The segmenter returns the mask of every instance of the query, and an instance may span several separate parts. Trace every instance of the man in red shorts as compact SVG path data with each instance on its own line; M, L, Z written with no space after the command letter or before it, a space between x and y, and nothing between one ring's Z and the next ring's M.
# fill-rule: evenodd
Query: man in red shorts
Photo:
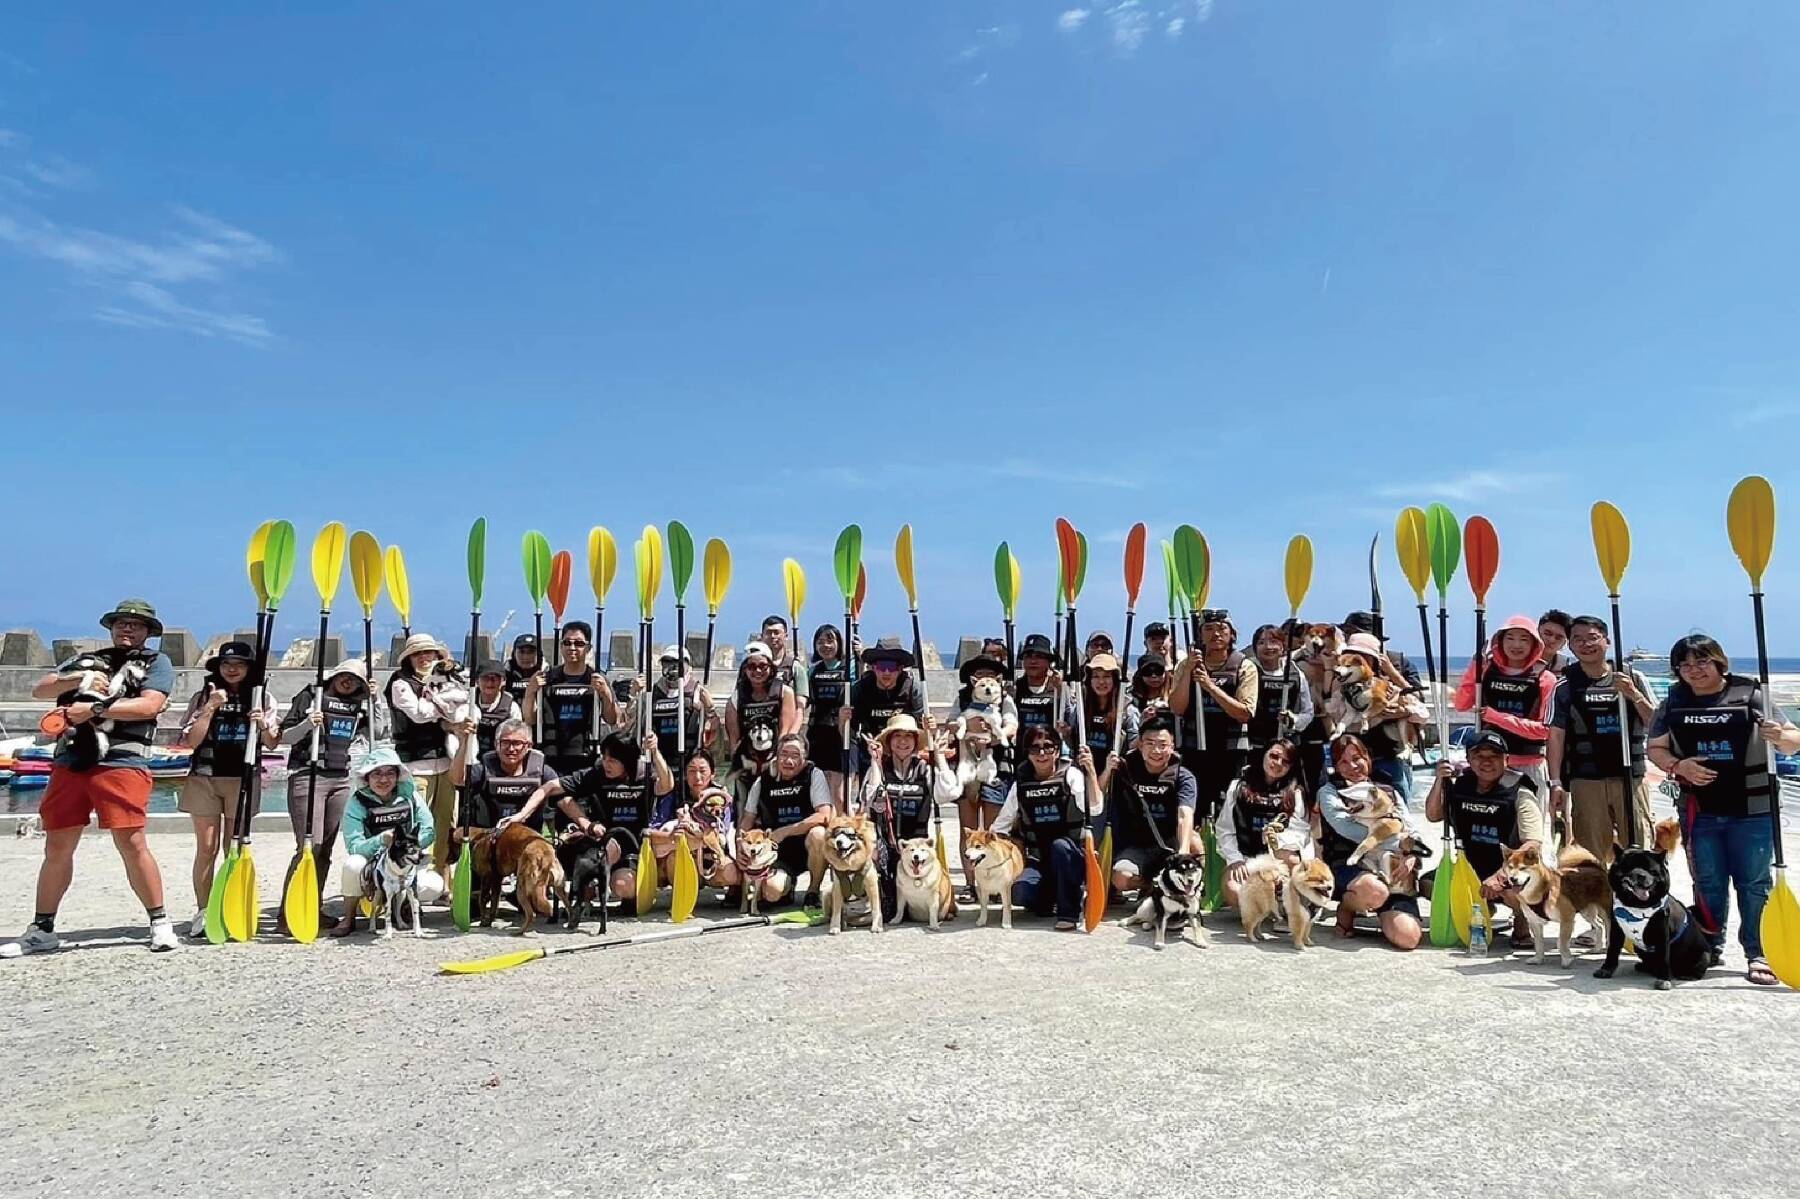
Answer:
M153 607L146 601L128 598L102 617L99 624L110 632L113 645L95 655L87 682L117 693L93 703L73 699L82 684L60 669L43 677L33 688L33 698L58 703L69 725L57 742L51 777L39 811L46 833L45 859L38 875L35 919L18 941L0 946L0 956L12 957L59 948L55 927L56 911L71 881L77 846L91 816L97 813L99 826L109 832L122 858L130 884L148 912L151 951L175 950L179 942L164 909L161 874L145 839L146 812L152 784L146 761L158 719L175 685L175 672L169 658L146 644L164 631Z

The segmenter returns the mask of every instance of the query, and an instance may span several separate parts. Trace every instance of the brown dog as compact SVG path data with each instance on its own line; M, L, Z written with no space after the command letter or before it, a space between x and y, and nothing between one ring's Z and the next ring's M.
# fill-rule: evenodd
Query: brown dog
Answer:
M483 927L491 926L496 918L504 879L513 875L522 921L516 935L526 934L539 916L548 918L553 910L549 899L553 891L567 907L570 902L563 871L552 844L531 827L516 823L499 832L487 829L472 830L468 838L475 870L475 885ZM453 843L453 852L460 848Z
M736 839L735 863L742 877L740 913L759 914L762 883L778 862L777 846L767 832L761 829L738 831Z
M1362 653L1346 653L1339 656L1330 672L1326 708L1332 737L1346 733L1360 734L1404 708L1405 679L1391 663L1383 657L1378 667ZM1396 729L1403 737L1409 737L1410 726L1402 721Z
M1384 842L1403 835L1406 827L1395 793L1388 787L1366 782L1343 788L1340 792L1348 815L1367 829L1369 833L1347 860L1346 865L1356 866Z
M894 924L901 924L909 913L926 920L934 931L942 919L954 919L956 912L953 889L948 873L940 867L934 846L925 837L904 840L899 847L899 859L896 870L897 907Z
M970 866L972 884L980 911L976 927L986 927L990 900L997 897L1001 906L1001 927L1008 930L1012 929L1012 887L1024 871L1024 853L1019 843L985 829L978 829L969 833L964 855Z
M1592 853L1573 844L1562 850L1554 867L1544 863L1537 849L1509 851L1504 866L1509 891L1515 891L1534 940L1534 964L1542 964L1545 954L1549 921L1553 913L1559 922L1559 963L1566 968L1574 960L1571 945L1575 916L1584 915L1594 929L1598 949L1605 951L1609 928L1612 893L1606 870Z
M869 900L871 912L871 932L880 933L883 928L879 879L875 858L876 832L872 819L858 814L832 817L827 826L823 854L832 879L829 934L836 935L842 931L844 911L851 895L861 895Z

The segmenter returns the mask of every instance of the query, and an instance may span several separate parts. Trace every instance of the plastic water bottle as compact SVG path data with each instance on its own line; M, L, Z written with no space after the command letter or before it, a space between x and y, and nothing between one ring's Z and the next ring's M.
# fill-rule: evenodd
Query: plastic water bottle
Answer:
M1472 906L1468 952L1470 956L1486 957L1488 953L1488 930L1486 922L1486 915L1482 903L1476 903Z

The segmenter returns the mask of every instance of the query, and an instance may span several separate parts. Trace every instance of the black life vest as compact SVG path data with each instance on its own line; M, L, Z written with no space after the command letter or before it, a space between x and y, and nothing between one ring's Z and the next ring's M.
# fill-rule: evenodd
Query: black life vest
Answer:
M322 717L319 739L320 774L341 777L347 776L352 744L360 734L366 734L368 710L367 698L360 694L348 698L335 694L328 681L323 700L315 700L314 688L309 684L295 699L296 707L310 711L316 702ZM296 771L307 769L312 765L312 738L304 734L289 750L289 769Z
M1261 794L1240 778L1233 809L1233 828L1240 853L1247 858L1269 852L1263 834L1268 824L1277 817L1286 816L1291 820L1299 810L1295 785L1291 779L1273 795Z
M1506 852L1521 844L1517 831L1519 802L1536 802L1528 794L1532 789L1523 776L1509 772L1488 792L1480 792L1473 771L1464 771L1450 786L1448 794L1451 807L1451 823L1457 838L1478 878L1487 878L1501 868Z
M1249 745L1247 725L1230 716L1208 690L1199 689L1206 739L1206 753L1237 752L1246 750ZM1233 651L1222 664L1215 668L1202 665L1218 688L1235 697L1241 666L1247 659L1241 651ZM1192 711L1184 723L1190 736L1192 731Z
M1541 679L1547 669L1540 660L1521 674L1507 674L1488 663L1483 670L1480 689L1480 703L1482 707L1524 719L1542 721L1546 715L1541 709ZM1545 742L1529 739L1509 730L1496 728L1496 732L1506 741L1508 754L1531 756L1542 756Z
M97 651L92 655L106 662L108 676L116 676L129 662L136 661L144 668L144 678L127 678L115 701L121 701L139 698L145 689L145 679L156 670L157 661L164 656L158 651L147 647L131 650L116 646L110 646ZM131 756L130 751L146 752L152 744L157 724L156 717L145 720L128 720L108 716L107 738L110 744L107 758ZM59 740L59 750L81 734L85 726L70 726ZM73 688L58 695L58 703L73 703L77 691Z
M1096 776L1105 769L1112 753L1115 714L1111 712L1101 712L1095 709L1091 702L1092 696L1087 696L1083 711L1086 730L1085 740L1094 758ZM1121 742L1124 737L1124 730L1121 724L1120 731ZM1121 698L1114 702L1123 702Z
M760 781L760 795L757 811L757 826L766 832L797 823L812 815L813 809L811 794L815 767L808 762L794 779L785 780L775 776L764 776Z
M1768 813L1771 796L1767 744L1757 733L1757 714L1752 702L1761 694L1758 680L1728 673L1725 689L1706 704L1679 680L1671 688L1665 701L1664 723L1678 757L1699 759L1718 776L1705 786L1681 780L1682 795L1692 798L1702 811L1722 815L1756 815Z
M698 681L690 680L684 686L685 695L664 691L660 685L654 686L649 691L651 707L650 722L657 739L659 750L666 762L678 762L683 748L693 750L700 745L703 714L697 704L699 685ZM685 724L685 733L680 729Z
M589 817L609 829L618 828L627 830L641 839L654 814L650 784L647 777L610 779L602 777L603 765L595 765L595 781L583 783L581 805Z
M1180 764L1178 756L1172 755L1169 765L1160 773L1151 774L1139 751L1133 750L1124 757L1124 770L1115 771L1111 784L1113 823L1118 829L1117 839L1120 844L1136 848L1175 849L1180 805L1181 775L1190 773Z
M782 698L786 689L781 682L771 679L767 696L759 698L752 697L745 691L739 691L736 702L739 728L739 743L735 750L738 756L755 760L772 756L781 731ZM752 745L751 737L752 729L760 724L768 728L770 746L767 751L760 751Z
M1296 693L1291 689L1308 686L1298 667L1289 669L1286 675L1280 670L1272 671L1263 669L1259 660L1258 665L1259 680L1257 702L1246 730L1249 747L1253 749L1264 748L1278 738L1280 731L1280 714L1283 709L1283 697Z
M212 717L206 735L193 752L194 773L222 777L241 775L246 762L250 733L249 702L245 691L226 691L226 699ZM214 687L223 687L215 679Z
M443 757L447 750L446 735L438 721L416 722L402 712L394 702L395 688L404 685L416 694L421 693L421 681L403 667L390 678L386 692L393 724L393 736L396 752L403 762L414 762Z
M594 670L584 667L579 673L570 675L560 666L548 673L539 695L539 701L543 706L543 722L547 752L563 758L590 757L598 750L592 735L597 698L593 690Z
M483 705L477 692L474 696L474 706L477 718L476 732L478 756L495 752L495 740L499 726L511 717L514 701L504 688L491 708Z
M370 836L412 824L414 813L414 802L411 795L403 794L398 788L385 802L377 799L372 792L365 792L362 797L365 807L364 830Z
M527 752L520 773L516 775L507 774L496 752L482 754L480 784L467 799L470 805L469 823L472 827L493 828L502 818L516 814L535 791L543 784L545 759L542 753L534 749Z
M1620 696L1611 670L1601 679L1592 679L1578 664L1566 670L1559 685L1564 689L1569 733L1563 764L1565 778L1603 779L1619 777L1624 771L1619 722ZM1630 743L1631 777L1642 779L1646 774L1646 729L1633 704L1626 702L1627 734Z
M1021 675L1015 695L1015 704L1020 732L1032 727L1042 727L1054 729L1062 714L1059 707L1062 696L1061 689L1050 687L1047 683L1041 692L1032 692Z
M809 672L809 725L835 727L844 701L847 679L847 663L840 658L830 663L815 658Z
M1081 825L1083 813L1067 780L1066 771L1060 767L1050 779L1029 779L1021 777L1014 782L1018 816L1030 856L1045 864L1049 861L1050 845L1057 839L1074 834Z
M527 672L513 663L510 659L505 666L505 689L519 706L522 712L524 709L529 680L542 670L542 663Z
M916 686L910 672L901 672L894 688L885 691L876 684L876 675L872 671L856 681L853 691L853 731L869 737L877 736L894 715L915 713L919 707Z
M926 836L932 808L930 798L933 773L928 763L917 754L909 760L906 771L896 773L892 762L884 758L881 767L881 784L893 822L895 842ZM886 822L878 821L878 825L885 835Z

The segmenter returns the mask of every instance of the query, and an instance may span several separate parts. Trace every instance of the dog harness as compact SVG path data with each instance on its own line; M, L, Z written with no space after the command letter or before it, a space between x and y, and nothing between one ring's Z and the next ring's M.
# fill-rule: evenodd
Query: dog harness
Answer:
M1615 901L1612 911L1613 917L1629 941L1641 947L1646 945L1648 924L1659 914L1670 910L1670 897L1665 895L1659 904L1652 908L1644 909L1633 908ZM1666 942L1673 945L1685 927L1685 911L1679 919L1672 917L1667 930Z

